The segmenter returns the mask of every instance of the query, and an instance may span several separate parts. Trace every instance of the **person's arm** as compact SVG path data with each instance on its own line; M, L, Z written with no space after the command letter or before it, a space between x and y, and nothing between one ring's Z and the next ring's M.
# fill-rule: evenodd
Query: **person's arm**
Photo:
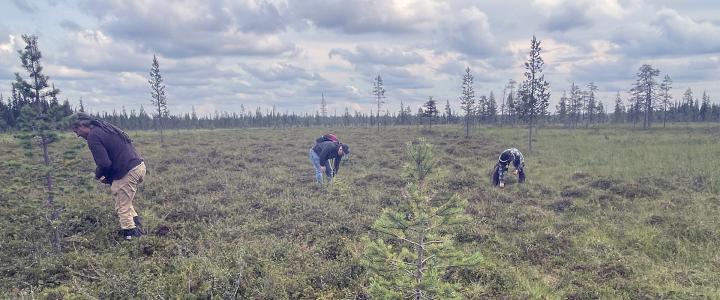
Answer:
M101 140L95 135L90 135L87 140L89 148L92 154L97 167L96 168L95 176L97 180L98 179L104 176L107 180L111 180L110 175L111 171L112 163L108 156L107 151Z
M333 169L334 175L335 177L338 173L340 166L340 164L342 157L339 156L334 159L334 164Z
M331 180L333 176L333 171L331 167L330 162L329 160L325 160L325 164L323 165L325 168L325 172L327 177Z

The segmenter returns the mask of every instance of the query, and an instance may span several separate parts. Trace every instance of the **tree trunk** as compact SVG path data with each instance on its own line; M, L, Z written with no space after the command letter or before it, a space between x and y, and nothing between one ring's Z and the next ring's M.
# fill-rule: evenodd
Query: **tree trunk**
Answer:
M53 235L52 244L55 249L57 253L61 252L60 237L58 229L54 223L59 218L59 213L56 207L55 208L53 189L53 178L52 178L50 161L48 151L48 146L49 142L46 136L42 136L40 143L43 153L43 163L47 169L45 175L46 187L48 195L47 201L47 205L50 210L50 216L48 220L53 232L52 233Z
M418 257L416 265L416 271L415 276L416 282L416 286L413 299L417 300L421 300L423 297L423 291L420 287L423 279L424 271L424 262L425 258L424 247L424 232L421 232L418 243L416 247L418 252Z
M467 115L465 118L466 139L467 138L469 137L469 119Z
M533 126L532 117L531 117L528 123L529 129L528 138L529 136L528 143L528 153L531 153L532 151L532 130Z

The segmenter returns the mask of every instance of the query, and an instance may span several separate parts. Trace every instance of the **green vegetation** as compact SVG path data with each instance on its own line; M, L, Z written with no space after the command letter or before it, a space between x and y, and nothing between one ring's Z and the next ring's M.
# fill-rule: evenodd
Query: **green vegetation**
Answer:
M152 132L131 132L138 150L146 159L149 172L136 200L149 235L126 243L116 237L118 225L108 188L92 181L93 161L82 139L66 136L48 148L55 167L71 171L56 174L56 202L63 205L58 221L63 252L54 253L44 208L43 170L34 167L43 159L38 154L29 157L13 135L0 135L0 250L0 298L97 298L204 298L209 297L259 299L367 299L371 273L362 262L366 239L378 239L371 227L385 209L398 209L407 181L401 177L405 144L421 136L434 145L434 156L445 173L434 182L436 197L447 200L454 193L467 200L469 224L443 232L463 254L479 253L484 259L477 266L449 269L441 279L456 286L464 298L631 299L720 298L720 221L720 166L717 128L709 125L683 126L669 124L667 129L635 130L623 127L580 129L540 129L527 163L528 183L519 186L511 181L504 190L491 188L489 174L501 149L527 142L526 128L474 128L468 140L461 126L434 126L432 132L415 127L388 127L378 132L370 128L344 128L334 131L354 152L344 163L335 182L325 189L313 184L313 170L306 153L313 139L326 131L318 128L171 131L165 137L165 147L161 148Z

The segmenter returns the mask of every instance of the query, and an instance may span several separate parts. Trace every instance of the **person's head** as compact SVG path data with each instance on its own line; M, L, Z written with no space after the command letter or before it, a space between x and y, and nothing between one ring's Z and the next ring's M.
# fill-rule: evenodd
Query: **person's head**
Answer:
M509 162L512 158L512 154L509 151L505 151L500 155L499 159L501 163L505 163Z
M104 131L111 134L115 134L121 137L125 142L130 143L132 142L128 135L123 131L119 128L111 124L100 119L97 119L85 113L80 112L73 114L70 118L70 126L73 131L80 137L87 139L93 128L99 128Z
M345 144L340 144L340 147L338 147L338 155L341 157L347 154L350 154L349 146Z
M70 118L70 127L73 131L75 133L80 137L87 139L87 138L91 131L94 126L93 123L93 119L90 115L80 112L73 114Z

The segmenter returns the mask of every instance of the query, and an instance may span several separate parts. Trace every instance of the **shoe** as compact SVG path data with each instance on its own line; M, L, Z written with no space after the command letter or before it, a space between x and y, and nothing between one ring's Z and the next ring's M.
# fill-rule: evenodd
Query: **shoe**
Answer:
M500 182L499 185L500 188L504 188L505 185L504 182Z
M132 240L133 237L141 237L142 235L142 233L137 228L133 228L131 229L124 229L122 230L124 239L127 240Z
M140 216L135 216L134 218L133 216L133 220L137 230L141 233L139 234L145 234L145 232L142 226L142 220Z

